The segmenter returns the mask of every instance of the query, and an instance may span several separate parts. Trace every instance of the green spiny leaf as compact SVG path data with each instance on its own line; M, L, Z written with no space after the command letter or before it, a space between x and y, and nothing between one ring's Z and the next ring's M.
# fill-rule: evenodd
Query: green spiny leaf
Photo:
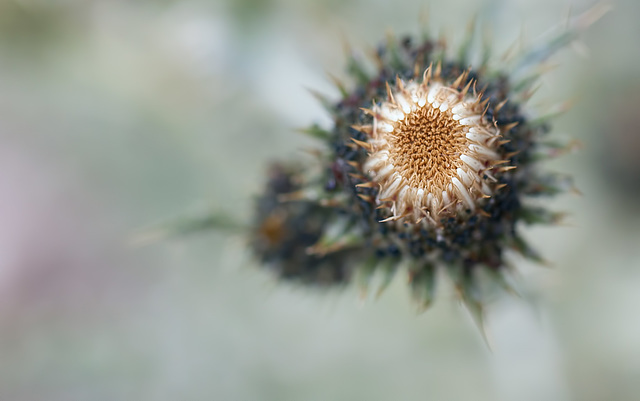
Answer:
M412 295L413 299L418 303L419 310L422 312L429 308L433 301L435 292L436 274L436 270L435 266L429 263L425 263L415 270L410 269L410 279Z

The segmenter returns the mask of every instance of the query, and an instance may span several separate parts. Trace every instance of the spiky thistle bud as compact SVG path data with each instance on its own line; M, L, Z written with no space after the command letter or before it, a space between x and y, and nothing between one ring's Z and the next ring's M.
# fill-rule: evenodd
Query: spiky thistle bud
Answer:
M527 106L541 63L557 50L576 39L577 34L605 10L599 7L577 18L553 40L513 58L510 63L494 68L486 47L479 63L471 63L474 28L455 58L449 56L443 40L389 37L375 52L373 74L351 54L349 68L352 84L338 84L343 97L335 103L321 98L334 120L328 130L315 125L303 131L323 142L313 167L292 164L287 172L277 169L259 200L252 237L255 252L262 261L276 266L281 276L313 283L344 282L354 275L365 289L373 273L383 273L383 288L400 267L407 273L414 298L424 307L432 303L436 271L443 270L451 275L460 296L477 318L482 314L482 302L476 275L483 271L502 284L507 270L506 253L511 250L538 261L542 260L526 243L519 232L522 223L555 223L561 215L533 205L531 198L563 192L571 188L570 180L544 171L538 161L557 155L571 144L559 145L547 138L550 117L537 117Z
M283 279L309 285L336 285L355 281L366 292L374 274L383 278L376 291L380 293L400 270L408 276L412 295L422 309L432 303L438 271L450 275L458 294L479 324L482 320L484 297L478 276L485 276L507 289L508 253L512 250L540 263L541 257L525 242L520 233L522 224L555 224L562 215L538 206L531 200L543 196L551 196L573 189L570 178L546 172L539 162L559 155L574 147L574 142L562 143L549 139L550 121L557 113L539 117L527 104L543 64L550 55L577 39L579 33L608 10L601 5L572 20L552 39L498 65L492 63L489 46L482 46L478 63L472 61L475 29L473 25L455 58L446 48L444 40L423 35L420 40L390 37L374 52L372 73L350 52L348 70L353 82L337 85L343 97L334 102L318 95L334 121L328 129L315 125L301 131L322 142L313 153L314 160L280 162L272 165L264 191L256 199L255 218L248 224L233 224L226 215L214 214L193 218L151 233L152 238L213 228L232 228L248 235L256 258ZM148 241L149 234L136 240Z

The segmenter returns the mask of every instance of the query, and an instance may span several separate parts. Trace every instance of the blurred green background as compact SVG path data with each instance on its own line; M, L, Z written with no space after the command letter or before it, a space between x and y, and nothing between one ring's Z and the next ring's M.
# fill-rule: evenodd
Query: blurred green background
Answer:
M566 195L549 205L571 213L562 227L527 229L526 235L554 265L551 269L532 265L514 257L528 300L505 296L491 305L486 324L493 350L487 348L468 315L444 285L434 308L418 316L400 277L377 302L360 303L356 291L310 291L276 283L252 261L243 238L213 232L140 248L127 246L127 238L139 228L213 205L246 222L251 216L252 195L259 191L267 162L293 156L312 143L292 132L312 122L328 123L328 117L305 88L337 96L326 73L344 77L342 41L347 38L356 49L375 45L387 31L417 33L425 1L199 0L173 1L75 0L0 0L0 400L389 400L394 399L479 400L637 400L640 393L640 127L637 110L640 103L640 2L628 0L613 1L614 9L584 34L588 57L568 49L556 57L557 68L545 76L532 104L544 108L574 98L574 108L555 122L554 136L580 139L586 149L547 165L549 169L573 173L583 196ZM567 18L568 1L434 1L428 6L434 31L442 31L455 43L475 13L492 29L498 54L521 36L530 44ZM575 13L586 10L592 1L571 1Z

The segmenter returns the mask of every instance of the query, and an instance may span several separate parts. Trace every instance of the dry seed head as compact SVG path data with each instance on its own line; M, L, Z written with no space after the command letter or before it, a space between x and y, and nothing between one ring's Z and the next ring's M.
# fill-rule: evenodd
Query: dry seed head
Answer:
M466 80L465 73L450 85L441 80L438 67L433 77L431 67L425 71L422 82L396 80L397 85L394 91L387 85L387 101L366 111L374 116L373 126L363 127L362 131L370 133L368 142L360 144L370 152L363 169L379 187L378 201L388 203L392 214L387 220L411 219L416 222L425 218L435 223L442 217L454 215L464 210L475 210L481 200L490 196L495 187L491 169L500 162L496 151L500 144L499 129L484 116L485 102L481 102L481 95L470 93L471 81L462 89L460 84Z

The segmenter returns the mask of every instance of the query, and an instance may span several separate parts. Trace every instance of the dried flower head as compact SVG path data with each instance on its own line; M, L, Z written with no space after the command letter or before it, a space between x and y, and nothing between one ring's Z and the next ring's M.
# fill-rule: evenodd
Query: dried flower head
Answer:
M325 144L315 152L316 162L291 163L289 177L295 177L296 187L279 193L277 205L273 203L276 184L270 179L264 195L257 199L258 210L252 237L256 254L286 277L309 283L348 282L353 276L364 291L369 288L373 275L382 276L378 292L384 289L398 270L407 272L413 296L421 307L429 306L433 298L437 270L449 274L461 299L480 323L485 297L478 277L487 276L496 284L509 288L507 255L510 249L539 262L541 258L529 247L520 234L521 224L556 223L561 215L536 205L534 198L553 195L573 188L569 178L541 170L539 161L559 155L572 146L547 139L552 116L539 116L527 106L542 63L552 54L577 38L578 34L607 9L599 6L575 19L553 39L494 68L488 46L483 47L479 61L473 63L474 26L455 57L450 57L442 39L433 39L427 34L420 40L390 37L375 50L373 73L350 52L348 70L354 81L350 85L335 81L343 97L335 102L318 95L334 120L331 127L312 126L303 131ZM312 280L319 266L340 271L329 280ZM305 229L313 222L312 236ZM277 235L271 229L275 220Z
M372 276L380 277L377 293L383 290L399 270L408 275L412 296L423 309L433 301L437 271L449 275L459 296L480 323L486 295L483 278L508 289L508 255L512 250L538 262L542 260L521 237L522 224L555 224L562 215L543 208L534 200L573 189L570 178L544 171L540 162L559 155L574 147L573 142L563 143L549 139L550 122L557 113L539 115L527 105L539 76L542 63L551 55L576 39L580 33L608 9L601 5L570 21L552 40L493 65L489 45L474 50L475 29L473 24L459 50L452 55L442 38L434 39L425 32L420 39L388 37L373 53L373 69L362 62L354 51L348 54L349 83L335 82L342 96L336 101L317 95L334 120L328 128L313 125L302 131L319 140L322 146L310 152L316 159L281 162L273 165L263 192L256 199L255 217L248 228L251 246L258 260L277 272L279 278L311 285L345 284L354 280L365 291L371 288ZM232 224L220 216L209 216L180 225L173 231L182 232Z
M373 124L354 128L369 134L368 142L353 141L370 152L363 166L364 170L372 179L371 183L379 185L378 202L389 202L392 215L386 220L400 220L408 217L416 223L428 218L428 224L438 225L440 216L449 216L468 211L472 214L494 190L496 181L491 172L496 165L507 162L499 159L497 151L501 137L495 122L485 115L487 100L482 101L482 94L469 94L474 81L466 79L467 73L463 72L452 84L442 81L441 66L439 63L432 78L432 65L424 71L422 82L396 80L397 89L392 91L387 82L387 100L365 112L373 116ZM363 187L371 184L358 184Z

